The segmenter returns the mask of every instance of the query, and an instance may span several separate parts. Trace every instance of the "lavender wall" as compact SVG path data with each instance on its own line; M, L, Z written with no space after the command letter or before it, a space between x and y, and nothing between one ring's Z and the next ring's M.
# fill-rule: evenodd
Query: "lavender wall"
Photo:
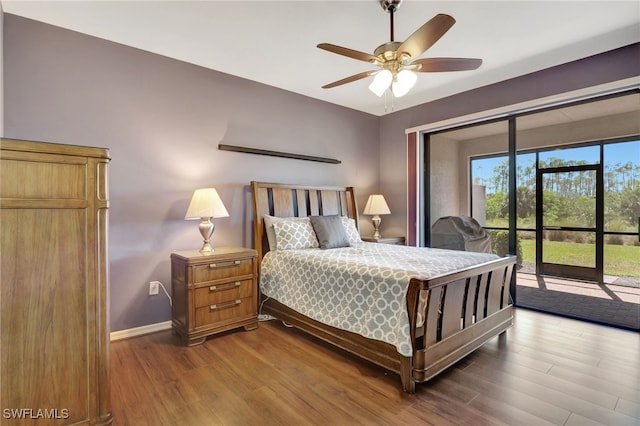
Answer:
M421 126L449 119L585 88L638 76L640 76L640 42L625 47L544 70L441 99L412 108L396 112L382 117L380 125L380 158L385 160L380 163L380 189L388 199L393 215L385 220L386 234L404 234L406 227L407 184L406 175L406 140L405 129Z
M200 240L196 222L183 220L193 189L215 185L230 214L229 218L217 219L213 245L235 245L252 246L251 209L247 184L252 180L355 185L359 204L363 208L367 195L378 186L378 130L379 118L253 82L12 15L4 14L5 137L104 147L110 148L110 234L111 330L115 331L170 320L170 306L165 296L148 296L148 281L158 280L170 286L170 251L199 248ZM343 162L339 165L326 164L221 151L217 150L218 143L222 143L335 158ZM370 232L365 220L363 233Z

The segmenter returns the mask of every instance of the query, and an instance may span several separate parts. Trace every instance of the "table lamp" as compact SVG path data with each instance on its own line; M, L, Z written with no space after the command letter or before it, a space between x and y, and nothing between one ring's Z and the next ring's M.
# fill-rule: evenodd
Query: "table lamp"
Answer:
M204 239L200 252L204 254L212 253L214 250L210 243L210 240L215 228L214 224L211 222L211 218L228 217L229 215L217 192L214 188L203 188L194 191L192 198L185 217L186 220L195 219L201 219L199 226L200 233Z
M364 209L363 214L368 215L373 215L372 221L374 226L375 231L372 237L377 240L381 238L381 235L379 231L379 228L381 221L380 215L390 214L391 213L387 204L382 194L373 194L369 196L369 197Z

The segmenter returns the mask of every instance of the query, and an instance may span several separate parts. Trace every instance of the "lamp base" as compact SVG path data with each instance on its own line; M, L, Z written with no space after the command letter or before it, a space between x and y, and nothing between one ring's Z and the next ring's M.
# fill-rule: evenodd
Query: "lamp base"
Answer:
M203 243L202 247L199 251L204 254L209 254L214 252L214 250L210 243L211 237L215 229L215 225L211 222L211 218L206 217L202 217L199 226L199 230L203 238Z
M205 254L210 254L214 252L214 248L211 246L209 242L205 242L202 247L199 251L200 253Z
M376 240L380 239L382 237L379 231L380 223L381 223L381 219L379 215L375 215L372 217L372 221L374 228L374 233L372 237Z

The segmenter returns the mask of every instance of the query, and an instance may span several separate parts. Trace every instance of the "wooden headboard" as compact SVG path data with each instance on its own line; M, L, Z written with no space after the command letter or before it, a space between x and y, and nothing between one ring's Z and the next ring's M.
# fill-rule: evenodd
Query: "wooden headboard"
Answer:
M265 214L280 217L298 217L332 215L337 215L347 216L354 219L358 229L358 212L353 187L325 186L318 186L260 182L252 181L251 185L254 215L254 230L255 248L258 254L259 263L269 249L263 218Z

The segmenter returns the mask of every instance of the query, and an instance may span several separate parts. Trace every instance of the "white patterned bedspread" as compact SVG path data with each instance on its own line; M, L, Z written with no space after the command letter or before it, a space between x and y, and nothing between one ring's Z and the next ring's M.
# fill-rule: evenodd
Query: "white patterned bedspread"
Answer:
M412 356L408 315L405 302L408 285L411 278L427 279L443 274L496 259L496 255L490 254L364 242L352 247L329 249L280 250L268 252L262 261L260 285L262 294L278 301L296 311L317 321L370 338L383 341L395 346L401 355Z

